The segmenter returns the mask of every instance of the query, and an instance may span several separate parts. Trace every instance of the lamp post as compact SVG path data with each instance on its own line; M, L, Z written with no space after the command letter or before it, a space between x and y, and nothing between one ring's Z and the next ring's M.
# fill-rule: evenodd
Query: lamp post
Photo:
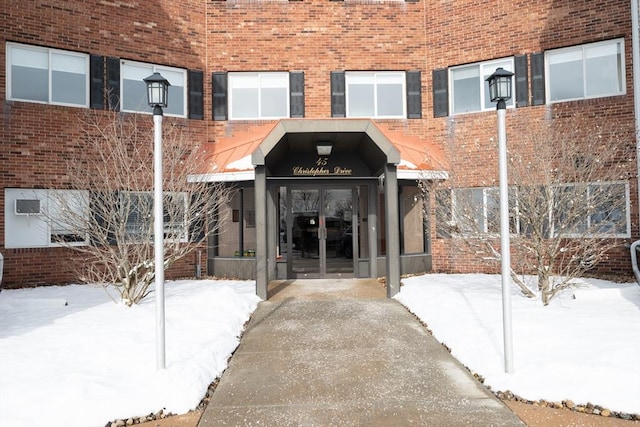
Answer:
M164 254L163 245L164 235L163 212L163 188L162 181L163 177L162 130L163 108L166 108L167 104L169 81L156 72L143 80L147 87L148 103L153 109L154 133L154 269L156 300L156 359L157 369L165 369L165 338L164 285Z
M489 85L490 100L497 103L499 155L499 183L500 217L501 253L501 270L503 317L504 357L505 373L513 373L513 355L510 288L510 247L509 224L508 191L507 166L506 125L506 102L511 98L512 84L512 78L514 74L499 67L493 74L486 79Z

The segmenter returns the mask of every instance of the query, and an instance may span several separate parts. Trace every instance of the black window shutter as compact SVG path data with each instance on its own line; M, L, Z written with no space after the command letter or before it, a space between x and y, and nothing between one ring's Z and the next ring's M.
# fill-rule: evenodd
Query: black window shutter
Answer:
M516 107L525 107L529 105L528 65L527 56L525 55L518 55L514 57L515 67Z
M120 60L117 58L107 58L107 82L109 106L109 109L116 111L120 111Z
M188 107L189 105L188 117L191 119L204 120L203 101L203 72L199 71L189 70L188 73L189 94Z
M292 71L289 75L290 83L290 118L304 118L305 114L305 105L304 82L304 71Z
M104 56L92 55L90 57L90 108L95 109L104 109Z
M448 116L448 70L446 69L437 69L432 71L433 87L433 107L434 117L444 117Z
M421 71L411 71L406 73L407 108L407 117L410 119L422 119L422 109L421 86Z
M345 82L345 73L342 71L331 71L331 117L346 117L346 105Z
M544 53L532 53L530 59L531 75L532 81L531 85L532 97L532 105L544 105L546 101L545 96L545 83L544 60Z
M212 88L213 120L227 120L228 116L227 95L227 72L212 72Z

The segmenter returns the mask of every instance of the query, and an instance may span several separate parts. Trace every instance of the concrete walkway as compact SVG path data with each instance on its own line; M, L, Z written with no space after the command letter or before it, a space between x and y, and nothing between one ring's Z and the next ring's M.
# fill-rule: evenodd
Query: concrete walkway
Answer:
M238 347L199 422L198 427L230 426L525 426L519 418L476 381L426 330L398 301L385 298L385 290L374 280L338 280L280 282L270 284L269 299L259 304Z

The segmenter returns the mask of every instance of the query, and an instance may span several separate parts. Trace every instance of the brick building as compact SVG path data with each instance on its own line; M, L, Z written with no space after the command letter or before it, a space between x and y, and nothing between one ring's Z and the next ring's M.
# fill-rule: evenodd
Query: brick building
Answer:
M6 65L0 72L0 96L3 118L0 148L0 252L4 257L4 284L51 283L72 281L68 249L52 244L51 229L32 227L38 215L20 215L17 205L53 188L65 188L65 162L83 154L77 118L80 111L117 109L126 114L148 113L141 79L158 70L172 83L166 118L189 128L210 154L211 168L193 179L227 183L234 188L233 199L222 207L230 216L208 243L204 271L209 275L257 278L258 292L263 294L269 279L302 277L386 277L393 292L402 274L430 271L496 271L496 266L457 252L449 239L437 235L435 217L423 215L422 194L416 182L446 180L455 175L462 187L484 191L498 186L495 103L489 102L484 79L499 67L514 72L514 96L507 107L507 134L514 147L528 148L522 137L530 124L558 113L605 113L634 137L637 119L634 108L638 1L545 0L537 2L418 0L273 0L91 1L29 0L5 0L0 7L3 20L1 53ZM626 244L639 237L637 151L626 165L632 178L618 183L627 200L624 225L612 236L620 242L607 261L599 267L602 272L630 273ZM189 257L171 269L169 276L193 275L195 260ZM450 141L462 141L462 152L453 158L446 154ZM317 151L323 145L330 154Z

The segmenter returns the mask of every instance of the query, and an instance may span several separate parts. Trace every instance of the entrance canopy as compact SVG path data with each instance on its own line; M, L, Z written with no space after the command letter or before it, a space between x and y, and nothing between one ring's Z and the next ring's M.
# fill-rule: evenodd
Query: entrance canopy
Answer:
M280 277L278 268L286 263L286 277L296 274L313 274L321 277L330 274L353 274L357 270L361 277L378 277L378 253L384 256L387 293L390 298L400 290L400 231L399 180L412 180L427 179L447 179L442 152L433 145L414 137L391 131L368 119L283 119L279 121L251 127L241 124L243 130L206 147L209 162L202 174L190 178L195 181L216 182L243 182L255 195L250 208L236 207L238 224L245 224L240 214L251 211L251 231L255 233L255 262L256 292L262 298L267 298L268 281ZM367 256L359 256L359 250L364 243ZM233 132L236 124L231 122L227 130ZM384 218L384 226L378 227L378 218ZM286 243L287 257L280 257ZM384 229L384 237L378 236L379 229ZM287 239L280 242L283 232ZM281 210L284 203L284 216Z
M383 175L385 164L397 165L398 179L447 179L446 165L442 151L433 144L389 130L368 119L283 119L279 121L251 127L206 146L207 166L200 174L191 178L195 181L225 182L240 181L251 181L255 179L254 166L267 166L267 177L295 175L294 170L304 157L317 155L317 145L331 147L331 160L350 159L351 164L356 158L359 162L352 169L349 176L362 176L377 177ZM303 175L317 177L330 176L335 177L348 172L334 166L326 170L296 169Z

